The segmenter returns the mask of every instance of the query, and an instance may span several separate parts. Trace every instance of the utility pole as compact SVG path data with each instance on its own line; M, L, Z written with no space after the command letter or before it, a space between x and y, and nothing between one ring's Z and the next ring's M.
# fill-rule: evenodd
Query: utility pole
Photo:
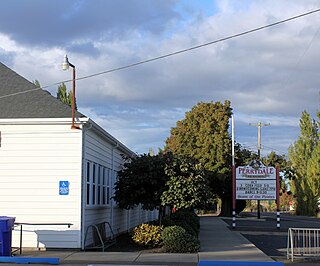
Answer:
M257 147L258 151L258 158L260 161L261 149L261 127L264 126L270 126L270 123L264 124L260 122L255 124L249 123L249 126L254 126L258 128L258 143ZM257 216L259 220L260 218L260 200L258 200L257 203Z

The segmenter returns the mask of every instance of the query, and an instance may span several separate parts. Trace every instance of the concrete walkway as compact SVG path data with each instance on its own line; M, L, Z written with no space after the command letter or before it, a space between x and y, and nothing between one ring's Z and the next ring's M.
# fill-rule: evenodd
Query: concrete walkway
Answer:
M140 264L159 265L197 265L200 260L231 261L246 261L269 262L274 261L266 255L252 244L238 232L229 230L226 223L222 221L219 217L211 216L204 216L199 218L201 225L199 238L201 243L201 252L190 254L147 253L143 252L100 252L62 251L49 251L23 252L22 257L42 258L46 257L56 258L60 258L60 263L65 264L75 264L79 265L98 264L107 264L136 265Z
M261 262L274 261L257 248L237 231L231 231L227 228L227 224L218 217L208 216L203 216L200 220L201 227L200 232L199 238L201 243L201 249L199 253L199 260L213 260L244 261L257 261Z

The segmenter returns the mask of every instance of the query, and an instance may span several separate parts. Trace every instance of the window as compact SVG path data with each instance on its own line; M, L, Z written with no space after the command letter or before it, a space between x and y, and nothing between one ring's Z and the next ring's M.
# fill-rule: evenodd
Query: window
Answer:
M103 168L102 188L102 197L103 201L102 204L105 205L109 205L110 203L110 173L111 169L105 168Z
M86 204L89 205L90 203L90 176L91 175L90 170L91 169L90 166L91 165L90 162L87 162L86 177Z
M98 170L97 173L97 205L101 205L101 191L102 193L101 188L102 188L101 181L101 172L102 166L98 166L97 169Z
M111 169L95 163L87 161L86 172L86 202L87 206L106 206L110 204L110 187L111 175L112 171Z
M93 168L92 183L92 202L91 200L92 205L95 205L96 203L96 164L93 164Z

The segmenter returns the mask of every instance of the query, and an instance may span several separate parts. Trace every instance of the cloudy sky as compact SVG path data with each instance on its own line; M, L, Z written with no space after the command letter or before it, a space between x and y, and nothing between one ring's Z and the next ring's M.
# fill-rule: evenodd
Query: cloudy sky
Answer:
M156 151L163 147L172 127L199 101L205 102L230 100L234 109L236 141L256 151L257 129L248 123L271 123L270 127L262 127L262 155L273 150L281 154L287 153L287 147L296 140L299 134L299 119L303 110L307 110L314 118L319 107L320 63L320 11L283 24L153 62L77 81L76 86L78 110L91 118L136 153L147 153L151 147ZM64 55L68 54L69 60L76 66L78 78L103 72L210 42L285 19L320 8L319 0L294 1L286 0L115 0L1 0L0 19L0 61L30 81L37 80L52 94L56 96L57 85L52 85L71 78L71 72L62 72L61 65Z

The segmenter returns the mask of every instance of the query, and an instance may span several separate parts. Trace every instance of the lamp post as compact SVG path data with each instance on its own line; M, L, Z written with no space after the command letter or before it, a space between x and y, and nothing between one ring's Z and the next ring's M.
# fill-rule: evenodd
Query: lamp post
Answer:
M64 60L62 64L62 68L64 71L69 69L69 66L72 67L73 71L72 80L72 115L72 122L71 129L77 129L80 127L75 126L74 122L75 118L75 65L69 62L67 55L65 55Z

